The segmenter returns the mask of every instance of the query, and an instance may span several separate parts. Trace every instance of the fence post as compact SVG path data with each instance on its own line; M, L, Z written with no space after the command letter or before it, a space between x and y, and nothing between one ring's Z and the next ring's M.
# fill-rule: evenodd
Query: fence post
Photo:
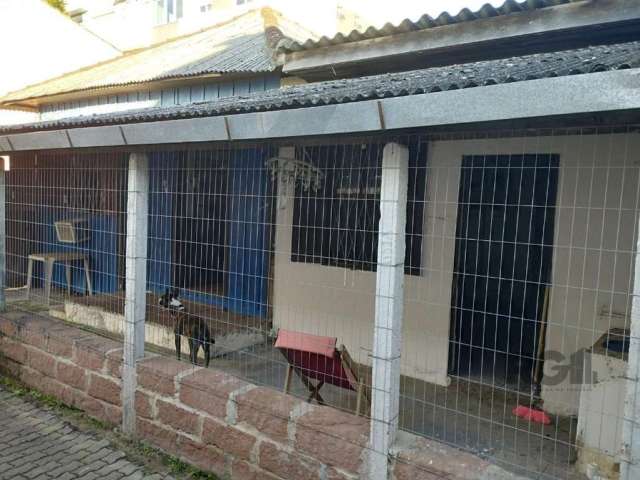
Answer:
M5 166L4 162L0 162L0 312L4 312L6 309L6 300L5 293L7 277L6 246L6 189ZM0 159L4 159L1 156Z
M383 154L380 205L380 217L378 239L375 316L373 355L371 425L368 462L368 478L372 480L386 480L388 476L388 463L389 451L397 433L399 410L400 368L404 291L405 232L408 180L408 147L393 143L384 146Z
M622 438L621 467L621 480L634 480L640 478L640 388L639 380L640 376L640 234L636 233L638 237L636 241L634 275L630 321L630 335L628 361L626 379L626 392ZM638 226L636 232L640 232L640 215L637 220Z
M148 166L148 159L146 155L133 153L129 157L127 212L125 291L124 358L122 393L123 417L123 433L134 436L136 427L135 394L137 385L136 368L136 362L144 356L145 333L146 293L148 200L149 175Z

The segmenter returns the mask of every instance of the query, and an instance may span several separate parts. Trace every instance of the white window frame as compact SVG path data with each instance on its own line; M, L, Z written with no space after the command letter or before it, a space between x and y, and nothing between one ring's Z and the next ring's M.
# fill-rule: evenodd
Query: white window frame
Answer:
M176 22L184 16L184 0L156 0L156 8L155 12L156 16L156 25L163 25Z

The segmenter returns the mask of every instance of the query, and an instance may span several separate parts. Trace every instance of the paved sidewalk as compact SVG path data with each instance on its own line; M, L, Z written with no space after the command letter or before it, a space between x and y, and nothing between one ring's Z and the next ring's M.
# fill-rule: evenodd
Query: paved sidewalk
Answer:
M158 474L151 474L144 470L142 466L128 461L123 452L111 446L110 442L95 435L79 431L72 427L54 412L38 407L8 391L0 385L0 480L71 480L75 479L92 480L173 480L171 476Z

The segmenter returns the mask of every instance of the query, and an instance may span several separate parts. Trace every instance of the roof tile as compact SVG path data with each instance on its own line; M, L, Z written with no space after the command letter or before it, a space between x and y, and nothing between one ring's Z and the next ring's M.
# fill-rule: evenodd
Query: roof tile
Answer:
M243 15L199 32L144 49L131 52L112 60L10 93L0 100L0 104L20 101L57 94L123 86L161 80L190 77L218 73L259 73L270 72L278 68L265 31L265 23L261 10L252 10ZM278 16L282 21L278 23L278 28L286 30L279 32L284 35L299 36L312 34Z
M363 31L354 30L347 34L339 33L331 38L324 36L319 39L308 39L303 42L288 42L280 48L280 52L291 52L314 49L333 45L337 45L413 31L423 30L436 27L515 13L540 9L573 2L574 0L527 0L521 1L507 0L500 7L494 7L486 2L479 10L474 12L465 7L456 15L452 15L445 11L435 18L426 14L415 22L407 18L400 22L397 26L389 23L379 28L369 27Z
M544 78L564 76L627 68L640 68L640 41L612 45L596 46L559 52L545 53L404 72L291 86L248 95L222 98L215 101L172 107L157 107L107 114L62 119L54 121L0 128L1 132L13 132L161 120L177 118L197 117L306 107L410 95L485 86Z

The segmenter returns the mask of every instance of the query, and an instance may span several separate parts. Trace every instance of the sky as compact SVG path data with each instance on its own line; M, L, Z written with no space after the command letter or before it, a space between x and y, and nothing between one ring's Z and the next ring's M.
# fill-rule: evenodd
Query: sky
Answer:
M391 1L387 0L349 0L353 4L358 4L359 7L365 8L369 15L378 23L387 21L396 24L407 18L416 20L423 14L427 13L435 17L445 10L453 15L457 14L460 10L466 7L473 11L480 9L484 4L488 3L494 6L499 6L503 4L505 0L395 0ZM314 1L323 1L321 0L311 0Z
M446 10L453 15L458 13L461 9L466 7L472 10L476 10L482 7L483 4L488 3L497 6L502 4L505 0L391 0L345 0L353 4L358 4L359 8L365 9L377 22L391 21L393 23L398 23L406 18L416 19L425 13L435 16ZM100 3L104 0L67 0L67 5L72 9L81 6L86 8L92 4ZM310 4L323 2L326 0L295 0L307 2Z

